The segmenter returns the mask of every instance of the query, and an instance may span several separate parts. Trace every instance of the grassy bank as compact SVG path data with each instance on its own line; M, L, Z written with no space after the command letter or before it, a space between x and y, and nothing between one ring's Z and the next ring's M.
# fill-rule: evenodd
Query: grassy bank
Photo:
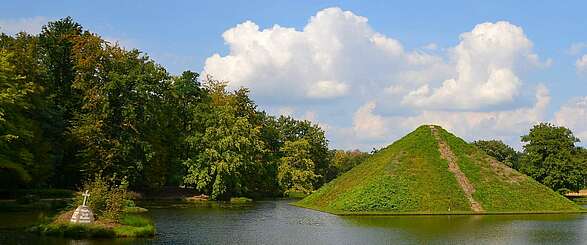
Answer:
M71 217L71 212L66 212L59 215L50 223L38 225L31 230L42 235L75 238L103 238L126 237L151 237L155 235L155 227L151 220L143 216L135 214L124 214L118 221L100 220L92 224L73 224L69 222L69 217Z
M587 209L580 209L568 211L488 211L479 213L471 211L433 212L424 211L418 212L399 212L377 211L356 212L335 210L331 209L324 209L319 207L308 205L303 204L299 202L293 202L289 204L297 207L304 208L327 213L340 216L420 216L433 215L431 216L442 215L515 215L538 214L587 214Z

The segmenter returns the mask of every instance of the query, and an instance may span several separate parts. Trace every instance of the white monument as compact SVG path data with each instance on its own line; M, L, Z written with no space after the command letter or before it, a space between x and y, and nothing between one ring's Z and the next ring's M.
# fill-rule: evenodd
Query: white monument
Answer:
M86 204L87 199L90 195L86 189L85 194L81 194L84 196L83 204L76 208L70 220L71 223L88 224L94 222L94 218L93 213L89 207Z

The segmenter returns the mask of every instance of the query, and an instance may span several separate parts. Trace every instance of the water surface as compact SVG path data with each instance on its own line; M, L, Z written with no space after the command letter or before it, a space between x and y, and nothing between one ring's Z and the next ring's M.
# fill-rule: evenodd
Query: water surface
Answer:
M424 244L587 244L587 214L526 215L446 216L346 217L341 217L289 205L287 199L278 201L261 201L246 207L168 207L151 208L149 214L156 223L157 235L154 239L79 240L41 237L21 232L21 230L10 228L10 223L20 219L19 226L25 225L25 220L35 220L35 214L0 214L0 244L167 244Z

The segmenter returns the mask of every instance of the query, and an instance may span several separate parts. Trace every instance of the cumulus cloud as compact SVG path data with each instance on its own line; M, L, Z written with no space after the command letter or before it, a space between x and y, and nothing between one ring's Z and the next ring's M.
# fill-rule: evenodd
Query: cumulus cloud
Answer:
M457 45L453 47L440 47L433 42L413 50L406 49L399 40L376 31L369 25L367 18L336 8L327 8L316 13L303 28L297 29L276 25L263 29L251 21L246 21L225 31L222 36L229 49L227 54L215 54L206 59L203 73L229 82L229 86L236 88L241 86L250 87L254 98L262 103L260 107L286 115L296 115L300 118L316 120L328 130L327 134L334 147L368 149L385 145L422 124L438 124L468 139L498 138L519 146L519 137L534 124L545 119L550 97L546 87L525 80L524 72L534 67L547 67L553 62L549 59L543 60L532 51L533 45L520 27L505 21L479 24L461 34ZM520 105L519 101L532 101L522 91L530 91L535 86L534 105Z
M538 56L531 52L532 44L520 27L503 21L495 23L485 23L477 25L472 31L461 34L459 44L451 51L455 61L456 77L444 80L440 87L432 88L426 84L411 92L401 102L414 107L430 109L477 109L487 106L491 106L513 101L514 97L518 95L522 82L515 72L515 66L517 62L527 62L535 64L539 61Z
M357 136L361 138L374 139L381 138L385 138L388 136L388 132L385 118L381 116L374 114L373 111L377 105L374 101L370 101L358 109L355 113L353 119L353 129Z
M574 43L569 47L567 52L572 55L576 55L580 54L583 50L587 48L587 43L583 42L576 42L578 43Z
M585 54L576 61L575 65L577 72L582 73L586 73L587 71L587 54Z
M559 111L555 113L555 116L553 122L558 125L564 126L570 128L579 139L583 142L587 142L587 96L584 97L574 98L564 105L560 107Z
M367 18L336 8L327 8L314 15L302 30L298 30L277 25L263 30L256 24L250 21L246 21L224 32L223 37L230 50L227 55L214 54L206 60L203 73L212 75L219 79L230 81L230 86L236 87L243 86L250 87L257 97L297 100L318 99L333 99L349 95L349 91L357 91L365 89L381 89L395 81L408 80L413 83L420 83L446 73L440 58L421 51L406 52L399 41L374 31L368 24Z
M46 17L40 16L35 17L15 19L4 19L0 20L0 31L5 33L11 35L21 32L25 32L31 34L37 34L41 32L42 26L46 24L50 20Z
M426 110L422 111L416 115L410 116L391 116L387 117L378 115L374 112L376 108L376 103L372 101L368 102L356 111L353 120L353 128L355 141L359 141L363 139L375 140L376 139L386 139L390 141L383 144L387 144L408 132L423 124L432 124L439 125L467 139L472 140L485 138L490 139L496 138L501 139L520 148L519 137L535 124L545 120L545 113L550 101L549 90L540 84L536 89L535 94L535 102L533 106L528 107L524 107L508 110L484 112L464 111ZM585 114L579 115L572 120L585 120Z

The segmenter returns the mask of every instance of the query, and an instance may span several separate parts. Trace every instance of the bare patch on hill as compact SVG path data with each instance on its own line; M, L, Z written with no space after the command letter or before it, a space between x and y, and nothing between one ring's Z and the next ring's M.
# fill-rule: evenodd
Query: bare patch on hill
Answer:
M460 169L456 157L450 148L446 143L438 134L438 133L434 125L429 125L430 129L438 144L439 150L442 158L448 162L448 170L453 173L456 178L458 183L463 191L470 204L471 209L475 212L483 212L484 210L479 202L476 201L472 196L475 191L475 189L466 176Z
M501 163L495 159L491 157L486 158L486 159L490 164L492 170L499 176L506 181L510 183L518 183L523 180L524 180L524 176L519 173L515 170Z

